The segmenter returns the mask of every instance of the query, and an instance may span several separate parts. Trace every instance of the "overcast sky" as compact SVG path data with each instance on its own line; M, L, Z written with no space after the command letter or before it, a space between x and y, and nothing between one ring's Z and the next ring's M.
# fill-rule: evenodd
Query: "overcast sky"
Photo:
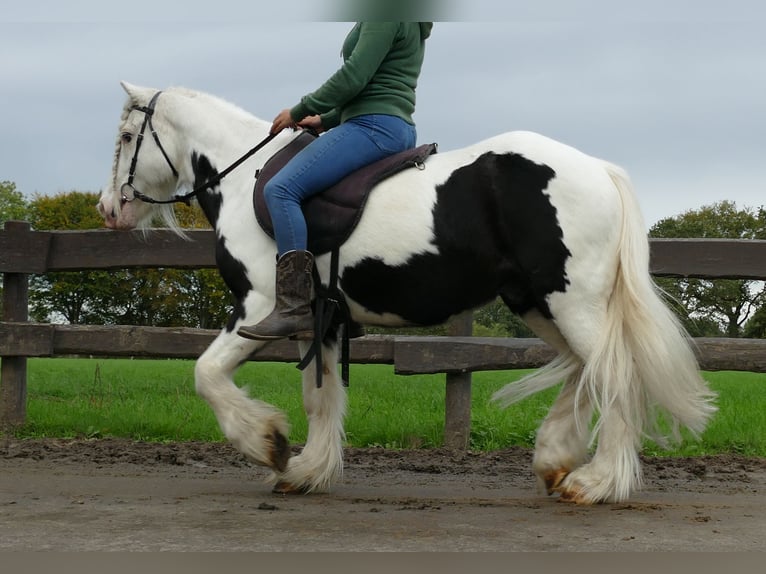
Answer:
M534 12L511 0L449 1L430 5L435 24L420 81L416 119L420 143L436 141L442 150L458 148L514 128L536 131L625 167L632 177L648 224L723 199L733 199L742 208L766 205L766 3L727 1L725 15L706 8L706 2L646 2L611 13L598 9L623 2L536 1ZM340 47L351 23L313 20L342 19L336 3L273 1L265 14L254 0L192 0L176 3L30 0L0 9L0 181L12 181L25 195L99 190L109 177L118 122L125 96L119 80L158 88L179 85L214 93L268 120L322 83L340 64Z

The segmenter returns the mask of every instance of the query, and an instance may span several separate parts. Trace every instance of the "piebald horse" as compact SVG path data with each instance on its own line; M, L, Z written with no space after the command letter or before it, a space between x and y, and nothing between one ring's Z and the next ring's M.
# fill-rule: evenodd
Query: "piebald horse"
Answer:
M639 207L626 172L616 166L535 133L515 131L429 157L423 169L407 169L375 185L357 226L339 250L339 285L355 322L378 326L434 325L499 297L559 354L549 365L497 392L494 399L506 404L562 382L560 393L537 431L533 467L542 492L558 493L563 500L584 503L625 500L641 483L640 447L643 437L677 436L682 426L699 436L715 409L714 396L703 381L687 335L664 302L649 273L649 244ZM233 382L233 371L265 343L238 337L238 326L256 323L274 308L276 244L258 224L253 208L253 176L273 154L297 136L286 129L222 178L217 177L254 143L266 139L270 124L219 98L179 87L160 91L122 83L128 97L121 116L110 184L103 189L98 207L108 228L123 230L146 227L158 215L180 234L171 207L139 199L169 200L182 191L202 187L195 197L217 235L217 266L236 300L234 315L195 365L195 391L210 404L227 439L250 460L273 469L275 485L282 492L326 491L342 474L346 391L338 372L338 337L330 332L321 345L324 370L318 387L313 363L303 371L303 399L310 430L301 453L290 457L286 416L273 406L250 396ZM315 264L324 283L330 274L330 255L319 255ZM302 357L311 343L299 342Z

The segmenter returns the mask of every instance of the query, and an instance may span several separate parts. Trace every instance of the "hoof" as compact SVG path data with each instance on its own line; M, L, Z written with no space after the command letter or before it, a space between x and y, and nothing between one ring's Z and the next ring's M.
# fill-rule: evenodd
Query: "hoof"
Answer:
M562 468L549 472L542 477L548 493L550 495L554 493L569 473L568 469Z
M572 503L579 505L591 505L595 502L586 497L583 490L575 485L574 487L564 488L559 488L555 489L559 492L559 502Z
M288 441L286 437L277 431L274 431L272 435L268 439L271 443L271 448L269 454L270 466L280 472L284 472L286 470L291 453Z
M576 504L583 504L582 499L579 490L560 490L559 501L564 502L572 502Z
M307 487L303 486L296 486L291 483L284 481L278 481L272 489L272 493L277 494L284 495L288 495L307 494L309 491Z

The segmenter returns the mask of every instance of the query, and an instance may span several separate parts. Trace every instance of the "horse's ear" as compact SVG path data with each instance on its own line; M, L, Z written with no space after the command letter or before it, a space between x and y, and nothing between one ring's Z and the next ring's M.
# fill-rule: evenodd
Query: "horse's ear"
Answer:
M125 81L121 81L120 83L123 89L127 94L133 102L137 103L142 102L149 99L152 95L149 95L155 91L148 88L140 87L129 83Z

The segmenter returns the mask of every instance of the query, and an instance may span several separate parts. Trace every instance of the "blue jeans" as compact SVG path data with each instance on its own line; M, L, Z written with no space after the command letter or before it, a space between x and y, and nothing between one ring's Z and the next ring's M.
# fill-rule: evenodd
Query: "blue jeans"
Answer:
M307 229L301 205L306 199L330 187L352 172L383 158L414 147L416 142L416 128L402 119L391 115L372 114L353 118L323 134L292 158L264 187L264 196L273 224L279 257L290 250L305 250L307 246Z

